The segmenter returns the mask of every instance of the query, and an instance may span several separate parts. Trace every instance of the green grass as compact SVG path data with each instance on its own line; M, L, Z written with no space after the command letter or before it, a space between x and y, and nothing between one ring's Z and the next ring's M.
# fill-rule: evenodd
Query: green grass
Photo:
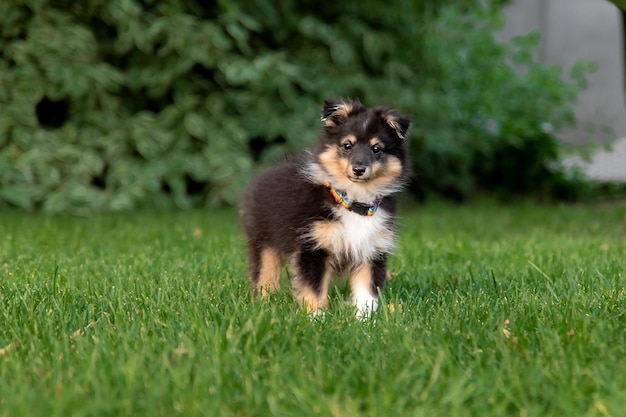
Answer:
M0 416L533 416L621 416L626 408L626 206L502 206L485 202L461 207L435 204L403 209L398 250L390 262L394 275L385 293L385 303L394 305L393 313L383 305L373 321L357 322L346 302L346 283L333 286L330 311L323 320L310 320L293 302L286 288L269 303L252 301L246 280L244 242L233 211L105 214L84 218L0 212Z

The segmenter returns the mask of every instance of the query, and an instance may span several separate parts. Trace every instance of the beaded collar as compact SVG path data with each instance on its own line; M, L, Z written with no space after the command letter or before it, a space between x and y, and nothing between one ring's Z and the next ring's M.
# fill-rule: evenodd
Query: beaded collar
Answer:
M350 202L345 194L331 186L329 182L325 180L324 186L329 189L331 194L337 203L348 210L363 216L373 216L376 212L380 204L382 199L376 199L371 205L366 203L358 202Z

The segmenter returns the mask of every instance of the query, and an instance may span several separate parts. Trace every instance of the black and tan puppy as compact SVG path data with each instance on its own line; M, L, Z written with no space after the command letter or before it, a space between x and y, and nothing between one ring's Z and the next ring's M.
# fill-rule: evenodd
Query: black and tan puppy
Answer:
M310 313L327 306L329 282L334 274L348 276L358 318L366 317L377 308L379 291L384 290L387 257L395 245L394 229L397 195L409 176L410 166L405 142L410 121L388 107L365 108L360 102L339 99L325 102L322 115L323 130L315 147L294 160L280 164L259 175L252 181L243 195L240 205L241 220L248 240L248 255L250 279L255 295L264 296L278 289L281 270L284 263L288 264L293 274L293 288L295 297Z

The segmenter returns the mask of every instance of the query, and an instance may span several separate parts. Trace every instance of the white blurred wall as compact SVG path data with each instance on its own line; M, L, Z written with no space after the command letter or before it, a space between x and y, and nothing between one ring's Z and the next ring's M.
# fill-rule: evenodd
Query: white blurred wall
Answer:
M624 83L624 49L622 43L622 25L620 11L613 4L606 0L514 0L504 9L508 21L502 35L503 40L538 29L541 34L541 45L536 58L542 63L559 65L568 67L578 59L592 60L598 64L598 70L588 78L590 86L579 96L576 111L579 127L562 132L562 137L568 142L574 143L587 142L605 142L609 140L626 136L626 105ZM585 122L590 122L601 127L609 127L611 131L591 130Z

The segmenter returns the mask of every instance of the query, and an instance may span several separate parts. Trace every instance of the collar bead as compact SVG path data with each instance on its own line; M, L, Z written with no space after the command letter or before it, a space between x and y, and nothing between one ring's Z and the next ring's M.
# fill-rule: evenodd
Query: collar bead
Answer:
M324 181L324 186L328 188L335 201L344 208L348 210L356 213L360 215L369 217L373 216L376 212L381 202L381 199L376 199L371 205L366 203L358 202L350 202L346 195L342 192L332 187L328 181Z

